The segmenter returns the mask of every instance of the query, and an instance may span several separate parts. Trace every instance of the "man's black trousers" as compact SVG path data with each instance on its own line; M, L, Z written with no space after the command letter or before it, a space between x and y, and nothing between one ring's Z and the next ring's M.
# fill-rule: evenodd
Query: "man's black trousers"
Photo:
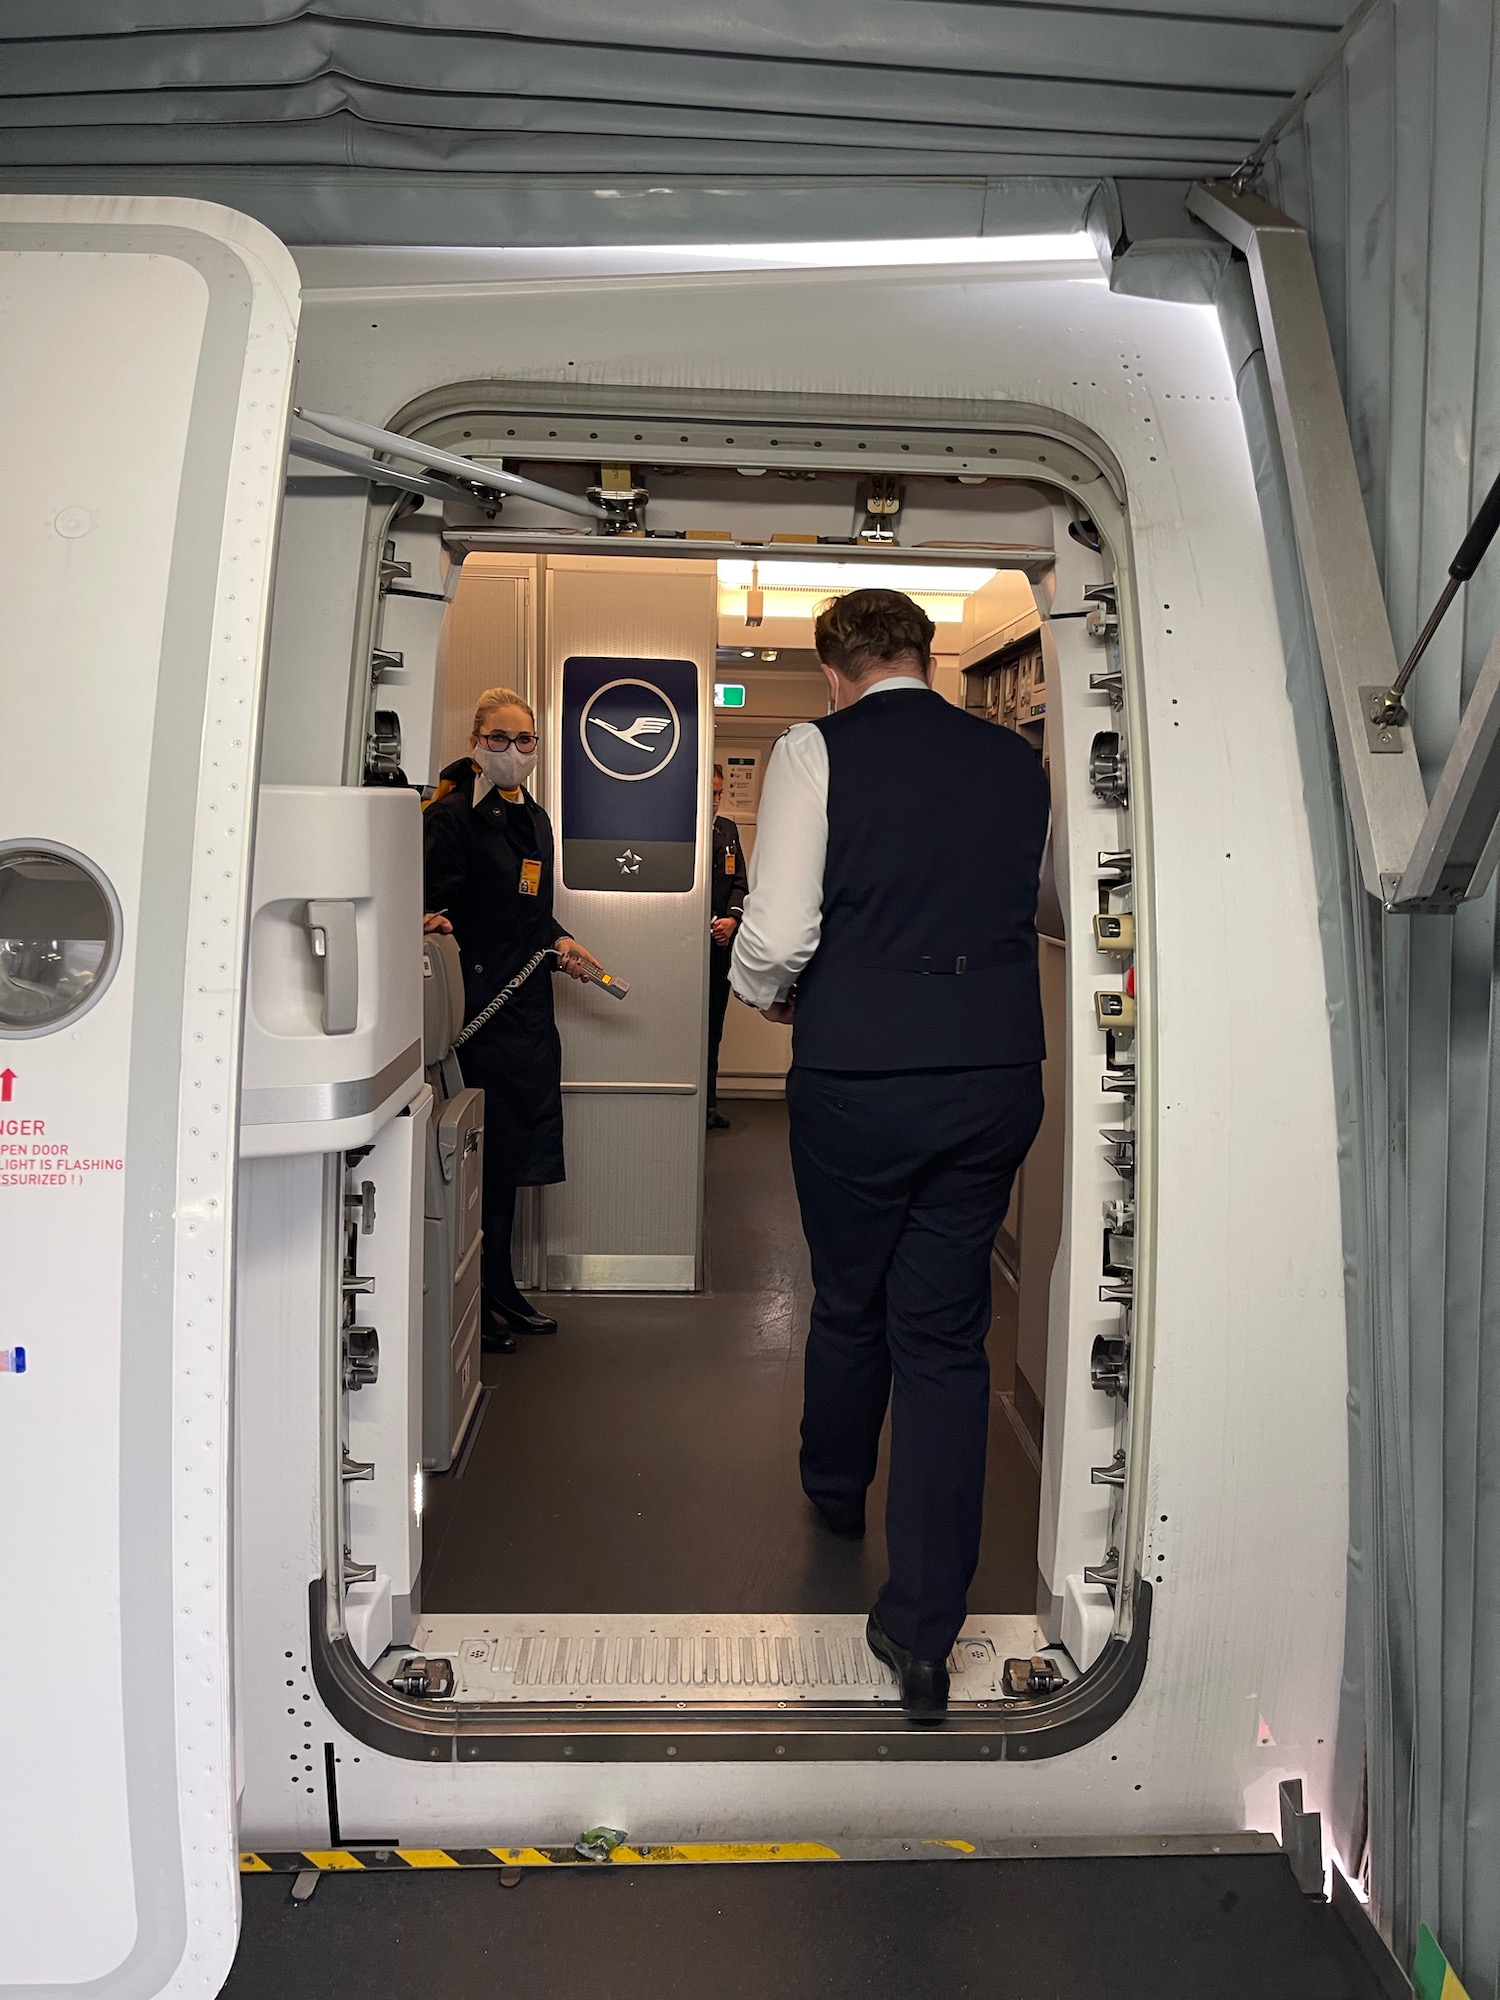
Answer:
M793 1068L787 1082L792 1160L816 1291L806 1355L801 1474L807 1495L834 1517L858 1515L876 1468L879 1440L888 1403L892 1414L886 1529L889 1574L878 1603L888 1636L920 1658L943 1658L958 1635L980 1547L989 1410L989 1374L985 1341L991 1318L990 1254L1018 1169L1037 1134L1043 1107L1040 1064L978 1069L855 1073Z

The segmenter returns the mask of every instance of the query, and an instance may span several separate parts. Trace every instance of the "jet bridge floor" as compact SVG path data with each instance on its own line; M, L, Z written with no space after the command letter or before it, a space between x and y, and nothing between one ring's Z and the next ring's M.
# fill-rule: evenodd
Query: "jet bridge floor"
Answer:
M884 1463L871 1495L864 1543L838 1542L820 1528L796 1478L804 1344L811 1287L788 1155L785 1105L780 1100L729 1102L732 1130L709 1137L706 1192L707 1290L696 1296L562 1294L545 1302L562 1326L557 1337L521 1340L517 1354L483 1359L487 1395L453 1471L426 1482L422 1603L424 1614L732 1614L841 1615L863 1619L884 1576ZM995 1325L990 1337L993 1389L984 1540L969 1603L977 1614L1030 1617L1035 1609L1039 1477L1002 1400L1014 1377L1016 1294L997 1280Z
M715 2000L812 2000L928 2000L984 1995L990 2000L1364 2000L1401 1991L1392 1962L1380 1978L1333 1907L1303 1898L1280 1851L1204 1852L1026 1858L643 1866L580 1865L404 1874L343 1872L322 1881L310 1902L293 1902L285 1874L246 1877L242 1942L225 1992L230 2000L343 2000L343 1996L432 1993L459 2000L513 1991L545 2000L668 2000L711 1993Z

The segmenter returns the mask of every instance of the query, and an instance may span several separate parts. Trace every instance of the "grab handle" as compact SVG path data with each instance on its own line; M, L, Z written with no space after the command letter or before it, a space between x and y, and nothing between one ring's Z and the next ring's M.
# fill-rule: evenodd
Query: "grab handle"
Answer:
M323 972L323 1031L330 1035L350 1034L358 1027L359 999L359 967L355 906L351 900L308 901L305 920L314 956L321 961Z

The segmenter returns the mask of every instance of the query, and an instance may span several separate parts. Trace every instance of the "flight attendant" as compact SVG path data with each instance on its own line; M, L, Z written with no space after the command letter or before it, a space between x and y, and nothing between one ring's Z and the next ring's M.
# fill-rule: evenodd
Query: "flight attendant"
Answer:
M1018 1170L1041 1123L1043 1038L1035 918L1050 800L1039 757L1016 733L980 722L930 689L932 621L902 593L862 589L835 600L818 616L814 636L834 705L828 717L791 729L773 750L763 787L749 893L734 950L732 981L740 997L793 1029L793 1065L787 1080L792 1160L816 1291L806 1352L801 1464L802 1487L836 1536L860 1536L888 1403L891 1435L886 1524L888 1576L866 1626L869 1647L895 1671L910 1720L937 1723L948 1705L947 1657L961 1627L980 1545L989 1407L990 1254Z
M711 1130L728 1130L730 1120L718 1109L717 1088L719 1053L730 991L730 968L733 940L742 913L748 882L737 822L719 812L725 788L724 766L716 762L713 767L712 872L710 918L708 1102L707 1126Z
M426 930L451 930L459 946L464 975L466 1020L473 1020L538 951L550 947L558 956L546 958L460 1053L465 1080L485 1092L482 1287L487 1310L482 1342L492 1351L512 1351L515 1333L555 1333L556 1319L537 1313L516 1286L510 1258L517 1189L564 1180L561 1046L553 1011L552 974L557 969L581 979L599 963L563 931L553 916L554 842L549 816L524 787L536 761L538 742L533 711L519 694L494 687L479 697L468 756L448 766L424 816Z

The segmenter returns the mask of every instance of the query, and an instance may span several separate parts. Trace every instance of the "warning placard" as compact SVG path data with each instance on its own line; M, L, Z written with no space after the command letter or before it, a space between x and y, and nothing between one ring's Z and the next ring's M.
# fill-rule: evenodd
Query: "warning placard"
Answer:
M0 1117L0 1187L58 1187L79 1186L94 1175L123 1173L124 1157L75 1154L67 1142L48 1134L46 1119Z

